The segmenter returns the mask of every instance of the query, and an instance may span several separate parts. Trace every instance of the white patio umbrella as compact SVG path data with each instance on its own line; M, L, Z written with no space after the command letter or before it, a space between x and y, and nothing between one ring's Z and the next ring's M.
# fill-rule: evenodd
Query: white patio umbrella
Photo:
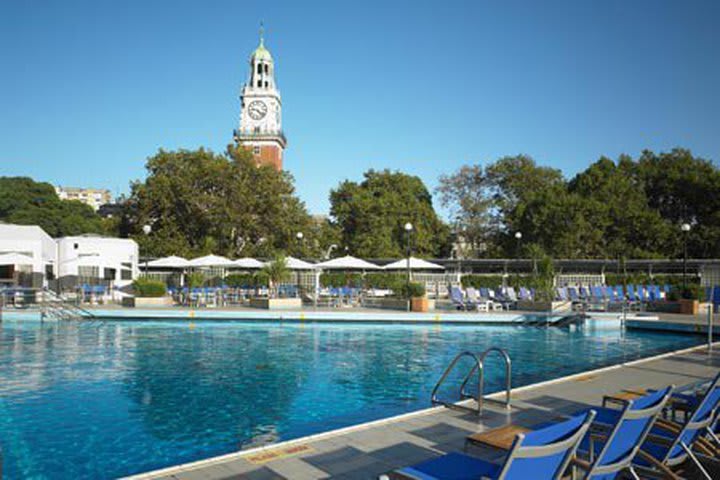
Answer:
M256 259L249 257L243 257L245 258L240 258L234 261L233 262L234 266L247 269L261 269L264 265L263 263Z
M443 266L429 262L425 260L413 257L410 257L409 268L412 270L444 270ZM386 270L406 270L408 267L408 260L409 259L405 258L389 264L382 267Z
M325 261L317 264L317 267L326 270L333 270L331 269L340 270L379 270L381 267L361 259L348 255L346 256Z
M311 270L316 268L316 265L293 257L291 256L286 257L287 267L292 270Z
M0 265L12 265L14 266L19 265L32 265L34 262L33 258L29 256L16 253L9 253L0 255Z
M191 267L231 267L235 266L234 262L229 259L225 257L210 254L206 256L200 257L190 260L188 266Z
M190 266L190 262L186 259L181 257L175 256L168 256L151 261L147 262L146 266L156 268L186 268Z

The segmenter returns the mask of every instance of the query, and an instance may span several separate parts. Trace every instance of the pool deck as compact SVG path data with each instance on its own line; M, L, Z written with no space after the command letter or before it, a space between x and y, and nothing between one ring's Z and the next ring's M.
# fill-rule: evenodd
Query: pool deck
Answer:
M513 390L511 410L488 403L482 415L438 407L330 432L230 454L201 461L129 477L135 480L146 479L180 480L241 479L255 480L274 479L336 479L343 480L376 478L379 474L453 451L462 451L466 435L513 423L528 427L549 421L557 414L567 414L601 403L603 395L615 393L625 388L658 388L671 384L680 386L713 377L720 366L720 342L711 353L703 346L579 374ZM471 447L468 452L489 460L499 458L501 451Z

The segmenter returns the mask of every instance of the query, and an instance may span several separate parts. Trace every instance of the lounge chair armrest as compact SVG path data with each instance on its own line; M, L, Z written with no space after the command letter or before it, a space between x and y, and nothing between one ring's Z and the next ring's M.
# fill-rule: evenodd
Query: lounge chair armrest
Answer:
M666 476L672 480L684 480L676 474L668 467L651 455L646 452L642 450L638 450L637 455L645 460L659 470L663 472Z
M571 460L571 464L580 468L587 472L591 469L592 465L591 463L576 456Z
M655 423L655 426L663 430L667 431L671 433L680 433L682 426L675 422L667 420L662 418L658 418Z

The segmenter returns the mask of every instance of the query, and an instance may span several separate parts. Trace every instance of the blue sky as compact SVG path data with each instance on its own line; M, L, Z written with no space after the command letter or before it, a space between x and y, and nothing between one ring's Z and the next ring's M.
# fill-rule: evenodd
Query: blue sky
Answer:
M114 192L126 192L130 181L145 177L144 161L159 149L208 147L219 152L230 142L239 114L238 92L247 75L247 58L257 43L259 21L266 22L266 44L276 59L277 80L283 96L284 127L289 143L284 166L295 176L298 193L312 213L327 213L329 190L345 179L359 180L366 169L391 168L418 175L433 189L440 174L451 172L466 163L486 163L504 155L525 153L572 176L602 155L637 154L643 149L666 150L679 145L714 161L720 160L720 61L720 1L611 0L602 1L365 1L361 2L259 1L2 1L0 5L0 175L27 175L57 184L111 188Z

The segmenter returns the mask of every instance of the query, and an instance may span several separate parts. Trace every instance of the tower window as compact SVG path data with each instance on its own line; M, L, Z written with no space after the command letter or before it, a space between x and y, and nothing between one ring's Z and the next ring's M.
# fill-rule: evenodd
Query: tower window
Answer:
M257 87L261 87L262 85L262 83L259 79L257 82Z
M259 126L255 126L254 129L254 133L260 133L260 128Z
M257 67L257 73L260 74L262 73L263 69L263 65L259 63Z
M264 66L264 70L267 75L269 72L269 68L268 64L265 64Z
M265 81L264 84L265 87L268 87L268 81Z

